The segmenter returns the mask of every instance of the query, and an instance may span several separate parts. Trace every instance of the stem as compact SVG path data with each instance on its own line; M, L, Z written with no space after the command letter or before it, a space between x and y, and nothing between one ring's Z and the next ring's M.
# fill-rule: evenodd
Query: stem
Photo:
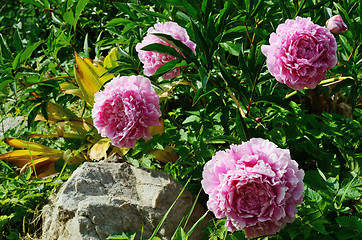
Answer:
M246 28L247 35L251 44L252 47L252 40L249 32L248 29L246 22L244 22L244 24Z
M241 116L244 118L246 118L246 116L239 102L236 98L235 96L229 88L230 87L226 87L226 89L229 94L233 100L235 104L236 104Z
M249 141L250 137L247 126L245 123L244 118L246 118L246 116L239 102L236 98L235 96L229 88L230 87L226 87L226 89L236 105L237 105L237 107L241 116L241 118L240 118L243 130L244 135L247 141L248 139Z
M354 47L354 48L348 58L347 61L351 61L350 60L356 49L358 45L357 40Z

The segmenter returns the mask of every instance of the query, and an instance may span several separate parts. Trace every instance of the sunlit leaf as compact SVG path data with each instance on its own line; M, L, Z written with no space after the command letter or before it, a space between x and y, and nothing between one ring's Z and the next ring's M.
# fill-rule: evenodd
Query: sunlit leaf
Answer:
M94 102L94 94L99 91L104 83L115 76L111 74L107 74L107 70L102 66L91 60L92 59L86 58L82 59L78 54L79 53L74 52L77 67L74 67L75 77L78 84L84 96L85 101L92 106Z
M106 57L105 57L103 66L108 69L116 67L120 65L121 64L116 61L121 57L121 55L117 50L117 48L113 48Z
M92 147L89 151L88 154L90 159L93 160L97 160L106 159L107 157L107 151L110 146L110 139L106 138L104 138L100 140L95 144Z
M178 155L174 152L173 151L174 147L170 146L167 146L163 149L165 150L159 150L159 149L152 152L152 154L156 157L154 158L162 162L167 164L168 163L174 163L177 161L178 157Z
M157 134L161 134L164 133L165 129L164 128L164 121L161 117L160 119L160 125L156 126L150 126L149 129L151 136L153 136Z

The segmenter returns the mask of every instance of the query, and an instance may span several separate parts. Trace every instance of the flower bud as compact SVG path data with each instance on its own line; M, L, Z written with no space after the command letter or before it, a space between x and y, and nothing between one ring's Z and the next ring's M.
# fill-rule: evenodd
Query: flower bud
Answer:
M336 15L327 20L326 25L327 29L331 31L331 32L335 34L339 34L344 32L348 29L346 24L343 21L342 17L340 15Z

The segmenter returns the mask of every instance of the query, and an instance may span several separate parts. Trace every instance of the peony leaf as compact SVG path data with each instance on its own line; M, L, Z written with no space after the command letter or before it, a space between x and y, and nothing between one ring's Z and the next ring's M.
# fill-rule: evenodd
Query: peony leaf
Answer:
M87 58L82 59L78 54L79 53L74 52L77 67L74 66L75 78L84 96L84 100L90 105L92 106L94 102L94 94L99 91L104 83L115 76L111 74L106 74L107 70L102 66L92 61L91 59Z
M16 150L9 152L0 155L0 160L10 163L18 167L22 168L26 168L26 166L31 166L35 167L36 175L38 177L43 177L56 172L55 168L55 164L60 158L67 159L69 158L69 164L75 164L85 160L82 154L75 155L70 151L64 151L55 149L39 144L27 141L11 138L7 138L3 141L11 146L17 148L26 148L26 150Z
M151 153L152 154L156 157L154 158L166 164L169 163L175 163L178 159L178 155L174 152L173 151L174 147L168 146L167 146L163 149L165 150L156 150Z
M151 33L154 35L158 37L166 42L170 44L177 49L181 51L181 52L185 57L180 58L180 59L184 59L188 61L189 62L196 62L194 63L198 64L198 62L195 55L191 49L181 41L173 38L172 36L166 34L158 33Z
M117 48L113 48L105 58L104 61L104 67L109 69L112 68L119 66L120 66L120 63L116 61L119 59L120 59L121 55L117 50Z
M160 125L156 126L150 126L149 129L151 136L154 136L155 135L164 133L165 129L164 128L164 121L161 117L160 120Z
M48 114L48 120L54 122L69 120L71 118L75 118L76 116L75 114L68 109L64 108L58 104L57 104L50 101L49 100L47 108Z
M280 97L276 96L272 95L274 96L269 95L271 96L262 96L254 98L253 101L254 103L263 102L268 102L274 105L276 105L289 111L292 113L294 112L292 107Z
M179 67L183 67L187 65L186 61L184 60L181 61L180 59L175 59L168 62L157 69L157 70L152 76L158 77L163 75Z
M82 99L85 100L85 98L80 88L79 88L72 84L67 82L64 82L60 84L60 88L65 94L69 94L77 96Z
M15 148L25 148L29 150L42 152L46 152L50 154L56 154L62 152L61 150L57 150L40 144L23 140L12 138L6 138L5 137L4 142L11 146Z
M57 134L46 134L48 135L40 134L32 134L25 136L28 138L58 138L61 137ZM78 134L68 133L64 133L62 137L64 138L81 139L83 138Z
M175 48L165 45L157 43L152 43L154 44L150 44L142 48L141 50L145 51L149 51L161 53L170 55L175 57L179 59L185 59L180 53L175 50Z
M89 151L88 154L90 159L93 160L101 160L102 158L106 159L107 157L107 151L110 146L110 139L108 138L104 138L100 140L95 144L92 147Z
M165 98L172 96L173 89L178 85L180 84L184 85L188 85L189 87L190 83L189 82L184 80L179 80L181 81L169 82L169 81L165 83L159 85L158 84L156 89L155 87L155 92L156 92L160 99Z

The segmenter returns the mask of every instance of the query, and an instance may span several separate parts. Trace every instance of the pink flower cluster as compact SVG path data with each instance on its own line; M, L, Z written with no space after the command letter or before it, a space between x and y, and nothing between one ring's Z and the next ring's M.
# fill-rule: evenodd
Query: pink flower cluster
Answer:
M94 119L94 126L102 136L110 138L113 145L126 148L135 147L136 140L140 138L150 139L151 137L148 127L160 125L159 118L161 115L158 96L152 87L149 79L142 76L117 76L105 85L104 91L96 92L94 100L95 102L92 111L92 116Z
M252 238L260 236L275 234L289 222L293 221L297 212L296 206L302 203L304 187L303 179L304 177L304 171L299 169L297 162L291 159L289 150L280 149L273 143L267 140L258 138L254 138L240 145L231 145L230 149L217 152L213 157L204 167L202 185L205 192L209 195L209 199L207 203L209 209L214 213L217 218L227 218L226 225L229 231L244 230L247 237Z
M342 17L340 15L336 15L327 20L326 25L327 29L331 31L331 32L335 34L339 34L344 32L348 29L346 24L343 21Z
M326 71L335 66L337 62L337 57L336 53L337 47L337 43L332 33L326 28L313 23L310 18L304 18L298 17L294 20L286 20L285 24L281 24L276 28L276 33L271 33L269 41L270 45L263 45L261 50L267 58L267 66L271 74L280 82L285 84L289 87L296 90L302 90L304 87L314 89L326 76Z
M157 23L152 27L148 29L147 34L143 40L143 41L137 44L136 47L140 61L144 64L144 73L146 76L150 76L154 74L157 70L161 66L170 61L176 59L175 57L165 54L156 52L140 50L145 46L156 43L165 45L173 47L172 46L158 37L152 34L155 33L161 33L166 34L171 36L175 39L182 41L186 45L195 53L196 44L191 41L185 29L181 27L175 22L166 22L164 23ZM180 68L177 68L172 71L162 76L165 79L171 79L180 75Z

